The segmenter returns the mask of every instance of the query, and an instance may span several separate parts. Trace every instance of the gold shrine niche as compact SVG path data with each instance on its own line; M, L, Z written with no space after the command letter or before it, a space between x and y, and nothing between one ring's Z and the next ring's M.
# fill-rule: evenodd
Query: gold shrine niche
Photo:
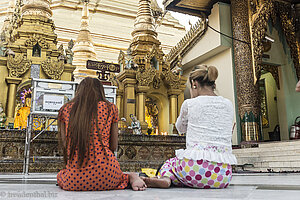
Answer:
M143 133L152 133L160 135L165 134L172 134L174 125L178 116L178 112L184 98L183 93L185 88L186 78L172 72L170 68L170 64L166 62L155 30L155 21L150 8L150 0L139 0L139 7L132 34L133 38L130 46L126 54L121 51L119 55L119 61L120 65L123 70L116 76L111 78L114 85L118 86L117 95L117 103L120 113L120 117L124 117L129 125L131 121L130 114L135 115L140 122ZM150 106L155 107L156 111L149 113ZM152 125L149 121L149 117L152 118Z
M25 1L21 0L17 0L14 7L14 12L8 15L1 34L0 65L0 101L3 105L7 118L6 125L14 123L15 114L16 107L20 101L18 94L30 87L31 82L31 78L52 79L70 81L74 68L72 65L72 53L70 53L72 48L72 41L70 41L69 47L65 50L62 45L57 49L57 36L54 31L55 27L54 23L51 19L52 13L49 0L31 0Z

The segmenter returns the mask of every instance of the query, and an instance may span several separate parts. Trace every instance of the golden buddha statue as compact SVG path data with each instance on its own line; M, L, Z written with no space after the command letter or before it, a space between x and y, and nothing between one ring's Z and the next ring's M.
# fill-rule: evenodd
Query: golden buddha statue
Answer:
M25 93L25 97L24 106L20 108L17 112L14 122L14 128L21 129L21 130L27 128L27 120L29 113L30 115L31 103L31 92L26 94Z

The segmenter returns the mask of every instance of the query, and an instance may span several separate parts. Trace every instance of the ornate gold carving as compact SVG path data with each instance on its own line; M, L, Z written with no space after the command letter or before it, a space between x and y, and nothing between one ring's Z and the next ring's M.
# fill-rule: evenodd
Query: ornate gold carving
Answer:
M121 66L122 64L124 68L125 62L125 53L121 50L120 50L118 58L118 61Z
M169 69L168 71L164 71L163 74L164 80L165 78L165 82L168 86L169 84L170 89L180 89L181 84L180 77L181 76L177 75L171 71Z
M159 61L162 61L163 59L163 54L159 53L162 52L161 48L159 46L153 45L151 51L146 55L146 59L149 63L153 57L157 57L155 58ZM158 49L159 47L159 51Z
M242 119L246 112L247 113L252 112L255 116L259 116L260 110L260 101L258 96L259 92L258 84L254 85L254 80L252 64L252 55L250 46L248 44L234 40L233 43L234 51L235 73L237 89L237 100L238 104L239 114ZM231 1L232 13L232 17L233 37L240 40L250 43L250 34L248 8L248 1L233 0Z
M139 85L144 86L149 86L149 85L153 80L156 74L156 69L155 69L151 67L148 68L144 70L146 71L141 71L141 70L137 72L136 77L137 80Z
M7 67L9 71L9 76L12 77L21 77L31 66L31 61L27 59L26 55L22 54L18 54L14 56L12 55L8 55L7 66Z
M267 0L263 3L259 5L258 5L257 1L254 2L257 2L252 4L255 4L256 11L252 10L253 16L252 14L252 19L250 20L251 32L252 54L253 58L252 63L253 61L254 81L255 85L258 79L259 81L261 69L261 65L263 50L263 40L265 36L267 24L270 17L273 12L274 8L274 4L273 0Z
M263 70L267 71L271 73L276 83L276 85L279 91L280 88L279 77L278 67L280 66L276 66L267 64L262 64L262 70Z
M137 156L137 151L136 150L133 146L129 146L125 151L125 155L131 160L131 159L135 158L136 154Z
M133 135L127 132L119 135L118 156L122 170L127 171L140 171L142 167L146 167L157 168L164 160L175 156L174 148L175 149L185 148L185 137L159 136ZM13 130L6 130L0 129L0 158L2 159L0 163L0 172L22 172L23 163L22 161L24 154L24 147L25 131ZM32 144L31 149L33 151L33 155L40 156L46 156L49 157L42 160L37 160L33 163L30 164L30 172L56 172L63 168L63 159L58 156L60 156L57 141L57 132L47 131L46 134L40 135L38 140ZM153 157L160 157L154 160L151 156L152 153L157 154ZM156 151L152 151L155 149L159 149ZM39 132L35 132L34 135ZM161 153L161 156L157 155Z
M270 17L272 17L273 23L276 22L276 13L279 17L279 20L284 33L288 44L291 50L291 54L298 78L300 79L300 59L299 55L300 55L299 45L296 39L296 32L295 21L293 17L291 8L291 4L287 2L280 2L272 0L267 0L262 3L252 0L250 4L251 12L252 12L251 29L253 58L253 62L256 79L258 80L260 76L262 55L263 53L263 41L267 28L267 24Z
M122 147L120 144L118 147L117 153L117 157L119 160L122 155L123 157L124 152L123 148L125 147Z
M108 82L109 80L111 82L113 86L116 86L120 89L124 88L123 87L122 83L120 82L115 74L116 73L110 72L109 78Z
M43 62L41 66L43 70L49 78L56 79L56 80L60 79L61 76L64 70L64 62L62 61L52 61L50 57L45 61Z
M33 36L25 41L25 46L28 47L32 47L36 45L37 43L39 44L41 48L48 49L49 47L49 45L47 41L43 38L42 37L42 36L34 34Z
M153 148L151 154L152 159L155 160L162 160L164 158L163 149L159 147L155 147L157 148Z
M289 3L277 2L276 0L275 5L275 9L277 14L278 13L282 29L286 38L287 44L288 44L290 48L291 54L298 79L300 79L300 48L296 38L296 29L293 16L291 12L292 12L291 8L291 4Z
M151 154L149 148L145 147L147 146L142 146L138 151L138 159L141 160L148 160Z
M153 80L153 88L155 89L159 89L160 88L161 80L159 76L157 75L156 75Z

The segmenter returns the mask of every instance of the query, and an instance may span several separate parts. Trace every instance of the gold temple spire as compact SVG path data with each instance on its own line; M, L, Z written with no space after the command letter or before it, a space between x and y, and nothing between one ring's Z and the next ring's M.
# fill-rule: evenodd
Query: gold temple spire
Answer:
M75 81L79 81L82 74L86 68L86 64L87 60L96 60L96 54L93 43L91 35L89 29L89 7L88 9L89 0L83 0L82 16L80 29L73 51L74 52L73 63L76 67L76 71L75 69L74 74Z
M155 49L159 52L158 54L163 57L163 53L160 47L160 42L157 38L157 33L155 30L155 21L151 11L151 1L149 0L139 0L139 7L135 21L134 25L134 29L132 33L133 39L130 45L130 50L131 50L134 62L139 65L145 65L145 63L141 63L140 61L144 59L146 55L147 55L152 51Z
M150 36L150 35L156 38L157 34L155 31L154 19L151 12L151 1L149 0L139 0L139 7L136 19L135 20L134 27L134 31L132 32L132 36L135 37L141 35L146 35Z

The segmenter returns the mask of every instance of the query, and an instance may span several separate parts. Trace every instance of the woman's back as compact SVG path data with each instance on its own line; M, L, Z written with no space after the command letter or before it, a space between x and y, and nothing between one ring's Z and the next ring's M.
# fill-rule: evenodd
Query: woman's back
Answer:
M75 190L79 191L86 190L99 190L122 189L126 188L128 184L128 175L122 173L120 166L109 147L110 143L110 135L112 124L118 122L118 114L117 107L113 104L110 106L105 102L99 100L97 110L97 116L98 120L93 120L91 128L92 131L88 130L90 139L89 142L89 155L87 150L84 159L83 166L78 166L78 147L76 147L74 155L72 159L67 161L66 169L60 171L57 176L58 183L61 188L65 190ZM71 146L69 141L71 133L68 132L70 113L72 106L72 102L62 108L59 113L58 120L64 123L66 140L67 158L70 154L70 150ZM99 126L96 125L96 121L98 121ZM80 124L84 122L76 122ZM101 144L102 140L103 147Z
M101 163L96 161L103 161L105 158L104 150L105 151L110 158L113 154L109 149L109 144L111 124L118 122L118 112L116 106L113 104L110 106L106 103L102 101L99 101L97 111L98 122L99 126L96 125L96 119L92 123L91 131L90 135L89 146L90 151L88 156L86 151L86 156L84 162L87 162L86 166L91 166L96 165ZM63 107L59 114L59 120L64 121L66 130L66 141L68 141L70 134L68 131L70 112L72 108L72 102ZM72 160L68 160L67 168L78 168L77 164L78 162L78 147L75 151L75 156ZM104 148L102 147L101 142L99 137L101 137ZM70 149L70 144L67 144L67 148ZM68 157L71 151L68 150ZM85 131L90 131L89 129ZM100 131L100 136L99 134Z
M231 102L221 96L198 96L198 97L186 100L184 107L188 112L188 120L186 136L187 138L187 148L196 144L200 143L205 144L209 144L217 146L226 146L231 147L232 128L233 122L233 107Z
M186 133L186 150L182 149L176 150L176 156L181 159L185 158L197 160L204 159L211 161L233 164L236 164L236 159L232 152L232 143L231 141L232 137L233 115L233 107L231 101L221 96L199 96L194 98L185 100L181 108L181 112L176 122L176 127L180 133Z

